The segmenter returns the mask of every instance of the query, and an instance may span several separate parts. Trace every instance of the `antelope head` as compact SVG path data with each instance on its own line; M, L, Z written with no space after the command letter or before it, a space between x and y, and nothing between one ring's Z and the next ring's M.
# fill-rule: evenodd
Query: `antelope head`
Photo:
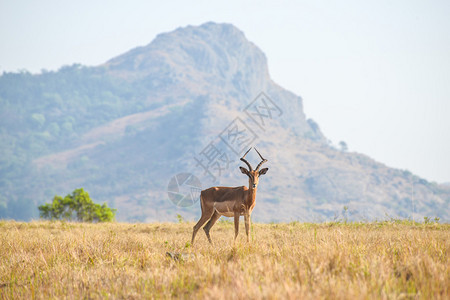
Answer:
M266 174L268 170L268 168L264 168L260 170L259 169L262 165L263 163L267 162L267 159L264 159L257 149L255 148L256 152L257 152L261 159L261 161L257 166L255 170L254 171L252 167L250 164L245 158L245 157L251 149L251 147L244 155L240 160L244 162L248 167L248 171L245 167L240 167L241 172L249 177L249 188L252 189L256 189L259 182L259 176Z

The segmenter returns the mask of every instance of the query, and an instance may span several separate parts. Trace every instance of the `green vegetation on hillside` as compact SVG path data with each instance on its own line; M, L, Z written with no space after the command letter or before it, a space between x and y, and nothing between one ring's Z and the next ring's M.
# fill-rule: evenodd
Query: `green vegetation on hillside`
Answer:
M0 78L0 218L11 218L22 220L37 217L37 210L32 208L45 199L30 199L29 190L35 188L25 181L28 177L40 177L42 172L36 172L31 162L38 157L64 150L70 149L81 135L96 127L126 115L144 110L145 100L143 86L112 78L101 68L91 68L77 65L63 67L56 72L46 72L35 75L27 72L17 73L4 73ZM54 195L54 191L48 190L44 196ZM77 164L88 163L86 159ZM51 182L51 178L41 178ZM30 184L36 184L35 180Z

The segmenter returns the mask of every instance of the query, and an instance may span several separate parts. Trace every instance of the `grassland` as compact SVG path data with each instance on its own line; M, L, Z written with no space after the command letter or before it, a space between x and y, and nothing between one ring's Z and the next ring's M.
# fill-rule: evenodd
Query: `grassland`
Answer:
M195 246L189 245L193 223L123 224L89 224L54 222L38 222L22 223L0 220L0 299L38 299L61 298L78 299L117 298L121 299L158 298L203 298L236 299L244 298L291 299L309 298L342 299L360 298L367 299L433 299L449 299L450 273L449 268L450 224L421 224L409 222L347 223L331 223L315 224L294 222L287 224L254 224L251 244L246 244L243 227L235 245L233 241L233 223L219 222L211 231L215 245L209 245L203 232L199 232ZM173 253L171 258L167 252Z

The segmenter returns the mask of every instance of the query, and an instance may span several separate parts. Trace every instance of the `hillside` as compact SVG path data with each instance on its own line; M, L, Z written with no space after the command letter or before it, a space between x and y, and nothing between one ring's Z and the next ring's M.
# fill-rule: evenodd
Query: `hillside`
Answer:
M200 26L190 26L157 36L149 45L137 48L95 67L76 65L63 67L58 71L39 74L21 73L4 73L0 79L0 217L29 220L38 216L36 206L51 199L55 194L64 195L79 187L85 188L96 202L107 201L109 205L118 209L118 219L122 221L153 221L173 220L177 214L193 220L200 212L198 203L181 208L170 201L167 190L173 177L181 172L195 175L203 188L215 185L235 186L247 184L247 179L238 170L240 154L255 145L268 160L269 173L261 178L253 218L259 221L280 221L295 220L320 221L344 214L350 219L367 220L386 218L386 214L393 217L437 217L449 222L450 187L427 181L407 171L392 169L362 154L339 151L329 144L317 124L304 116L302 99L273 82L270 78L265 55L233 25L207 23ZM253 150L247 157L254 167L260 160Z

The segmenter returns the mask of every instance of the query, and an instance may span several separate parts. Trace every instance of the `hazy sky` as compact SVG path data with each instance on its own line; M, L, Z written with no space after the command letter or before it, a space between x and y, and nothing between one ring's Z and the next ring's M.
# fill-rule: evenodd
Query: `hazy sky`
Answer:
M325 135L336 145L342 140L348 143L349 150L364 153L389 166L408 170L431 181L450 182L450 1L442 0L306 1L114 1L16 0L12 1L0 0L0 72L25 69L37 73L42 69L55 70L64 65L79 63L86 65L98 65L137 46L146 45L159 33L173 30L180 26L199 25L208 21L232 23L243 31L249 40L261 48L268 58L270 73L275 82L303 97L306 115L318 122Z

